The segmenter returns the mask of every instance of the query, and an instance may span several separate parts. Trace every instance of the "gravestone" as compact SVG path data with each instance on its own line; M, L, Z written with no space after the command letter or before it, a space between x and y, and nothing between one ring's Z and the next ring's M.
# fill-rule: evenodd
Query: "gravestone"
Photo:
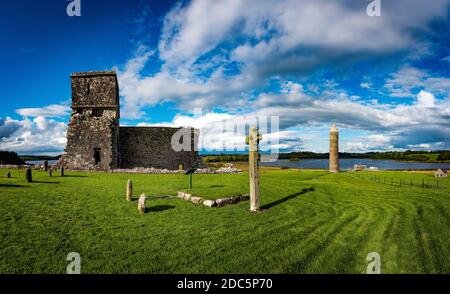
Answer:
M11 173L9 171L7 174L7 178L11 178Z
M145 194L144 193L140 195L138 202L138 210L140 213L144 213L146 209L146 202L147 198Z
M26 178L27 182L32 182L32 171L30 167L28 167L26 171Z
M246 144L249 145L249 170L250 192L250 211L255 212L260 211L260 204L259 181L259 168L258 164L259 150L259 142L262 138L261 134L258 131L257 127L253 126L249 129L249 134L246 138Z
M46 159L44 162L44 171L48 171L48 162Z
M52 170L50 167L48 171L49 173L49 177L52 177Z
M60 170L60 176L63 177L64 177L64 166L61 165Z
M132 199L132 181L129 179L128 178L126 192L126 197L127 201L131 201Z

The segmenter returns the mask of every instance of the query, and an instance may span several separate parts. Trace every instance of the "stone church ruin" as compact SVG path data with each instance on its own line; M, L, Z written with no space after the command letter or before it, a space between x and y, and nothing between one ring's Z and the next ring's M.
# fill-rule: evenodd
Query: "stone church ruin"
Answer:
M200 159L197 146L199 131L192 128L151 127L123 127L119 125L120 114L119 101L119 89L117 77L114 71L79 72L71 75L72 105L72 111L67 133L67 144L63 155L60 160L59 165L69 169L98 170L108 170L120 168L151 167L155 168L176 169L181 165L185 168L198 166ZM172 149L173 138L180 138L179 143L190 148L184 148L180 151Z

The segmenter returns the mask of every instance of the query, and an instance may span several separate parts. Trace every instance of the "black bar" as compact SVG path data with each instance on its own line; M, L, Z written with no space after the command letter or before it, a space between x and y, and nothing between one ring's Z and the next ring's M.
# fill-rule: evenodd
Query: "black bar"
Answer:
M100 291L104 293L109 290L115 291L123 289L127 293L138 290L142 293L160 293L155 291L182 291L194 290L198 293L209 292L242 290L243 291L262 291L278 292L282 290L294 290L299 293L311 289L318 291L331 291L336 294L336 290L355 290L361 293L391 289L401 289L403 294L406 291L428 290L432 289L450 290L450 275L330 275L326 274L318 275L205 275L198 275L0 275L0 289L44 291L57 291L58 293L88 291ZM194 286L196 281L205 281L211 283L207 292L205 288L185 288L192 281ZM248 280L252 284L254 280L266 280L265 287L260 282L253 287L248 287ZM196 285L206 285L198 283Z

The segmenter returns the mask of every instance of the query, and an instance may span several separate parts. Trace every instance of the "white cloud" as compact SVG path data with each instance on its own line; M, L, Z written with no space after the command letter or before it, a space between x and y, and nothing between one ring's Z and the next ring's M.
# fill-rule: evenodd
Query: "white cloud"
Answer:
M220 0L216 1L202 0L192 1L192 2L184 7L177 5L165 18L164 25L159 45L160 57L170 65L178 65L185 62L191 65L201 56L214 48L227 36L231 29L242 16L243 9L246 9L243 1L226 1Z
M435 106L435 102L436 100L433 94L430 93L422 90L417 96L417 102L418 106L428 108L434 107Z
M4 118L6 119L0 118L0 139L9 137L17 131L21 126L19 122L20 121L13 120L12 118L8 117Z
M0 137L0 150L7 150L17 152L22 154L27 153L61 153L65 147L66 141L66 135L67 125L64 123L55 121L55 120L39 116L31 120L27 118L20 120L15 120L10 118L6 118L6 124L2 124L0 119L0 132L4 125L15 125L15 131L7 133Z
M17 109L16 112L17 114L28 117L62 117L66 116L70 114L70 106L66 104L54 104L43 107L37 108L27 108Z
M388 90L390 97L410 97L414 96L422 89L438 94L443 94L448 95L450 91L450 79L443 77L434 77L422 70L410 66L406 66L401 68L396 72L392 74L390 78L387 79L384 87Z
M364 89L371 89L372 85L371 84L367 82L364 82L360 84L360 87Z
M141 109L166 101L174 101L179 108L186 110L194 106L232 108L244 107L249 93L265 85L270 78L309 73L321 66L378 54L384 54L401 50L415 50L417 44L410 29L425 28L428 22L444 16L448 1L438 0L424 5L423 1L409 0L407 5L404 1L390 1L383 4L383 17L370 18L366 14L366 5L365 1L289 0L244 1L226 0L209 1L195 0L190 2L176 5L165 17L157 53L141 47L136 54L119 73L123 102L123 118L141 118L144 114ZM147 75L141 73L148 59L159 57L163 63L159 72ZM400 91L396 95L405 95Z

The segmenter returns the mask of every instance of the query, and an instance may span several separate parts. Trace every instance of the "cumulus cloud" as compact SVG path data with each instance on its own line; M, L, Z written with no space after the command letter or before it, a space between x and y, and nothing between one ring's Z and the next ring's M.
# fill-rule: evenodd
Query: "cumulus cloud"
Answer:
M6 117L5 119L1 118L0 119L0 139L7 138L9 137L17 131L20 127L21 126L19 122L10 118L11 117Z
M440 0L427 3L417 0L400 1L394 0L383 3L383 17L367 17L366 12L367 3L363 1L291 0L242 1L226 0L211 1L196 0L189 2L179 3L165 16L157 52L140 47L137 53L119 72L123 103L123 118L139 118L144 115L142 108L171 100L182 110L192 109L194 105L209 108L220 107L224 109L246 107L246 102L254 91L266 85L271 78L310 73L322 66L345 64L368 56L383 55L400 51L415 51L416 46L422 46L413 33L426 28L429 21L444 17L448 1ZM397 90L397 84L402 84L401 76L388 81L387 85L394 95L417 94L408 92L411 88ZM150 58L159 59L162 63L160 70L148 75L141 72ZM444 82L434 80L435 84ZM368 87L367 82L361 87ZM405 81L410 84L415 81ZM405 70L404 75L410 74Z
M306 94L300 84L289 82L283 85L281 93L261 93L253 104L259 106L247 112L238 114L220 113L208 113L197 116L177 115L173 121L159 124L167 126L190 126L200 129L202 135L207 138L202 147L209 151L213 150L222 151L227 144L235 145L239 143L241 147L244 141L246 129L235 127L243 124L252 125L260 119L268 121L275 116L279 123L277 131L271 130L269 125L267 134L273 132L276 140L268 140L265 147L269 149L277 146L282 150L298 150L306 146L310 150L326 152L326 148L322 148L328 139L328 129L331 122L337 123L342 129L344 134L351 130L357 130L366 134L362 137L356 137L344 140L343 151L353 152L391 150L401 150L425 144L435 148L449 148L450 144L448 140L450 133L449 99L437 100L431 92L422 91L418 94L414 103L410 105L404 104L373 104L367 103L363 100L356 100L342 92L338 95L327 90L316 96ZM322 127L320 135L309 136L313 127Z
M38 116L31 120L27 118L20 120L15 120L8 117L5 119L0 119L0 150L7 150L17 152L22 154L27 153L59 153L63 151L66 143L66 136L67 124L40 116ZM5 132L4 126L9 126L9 131Z
M384 87L388 90L388 94L392 97L398 97L402 98L415 96L422 89L438 94L448 95L450 91L450 79L445 77L436 77L432 76L427 72L411 66L404 66L396 72L392 73L390 77L386 81Z
M380 151L393 151L396 149L392 143L392 139L388 136L380 134L370 135L363 137L357 137L352 139L344 144L343 149L346 152L357 152Z
M435 99L434 95L428 92L422 90L417 96L417 102L418 106L428 108L434 107L435 105Z

